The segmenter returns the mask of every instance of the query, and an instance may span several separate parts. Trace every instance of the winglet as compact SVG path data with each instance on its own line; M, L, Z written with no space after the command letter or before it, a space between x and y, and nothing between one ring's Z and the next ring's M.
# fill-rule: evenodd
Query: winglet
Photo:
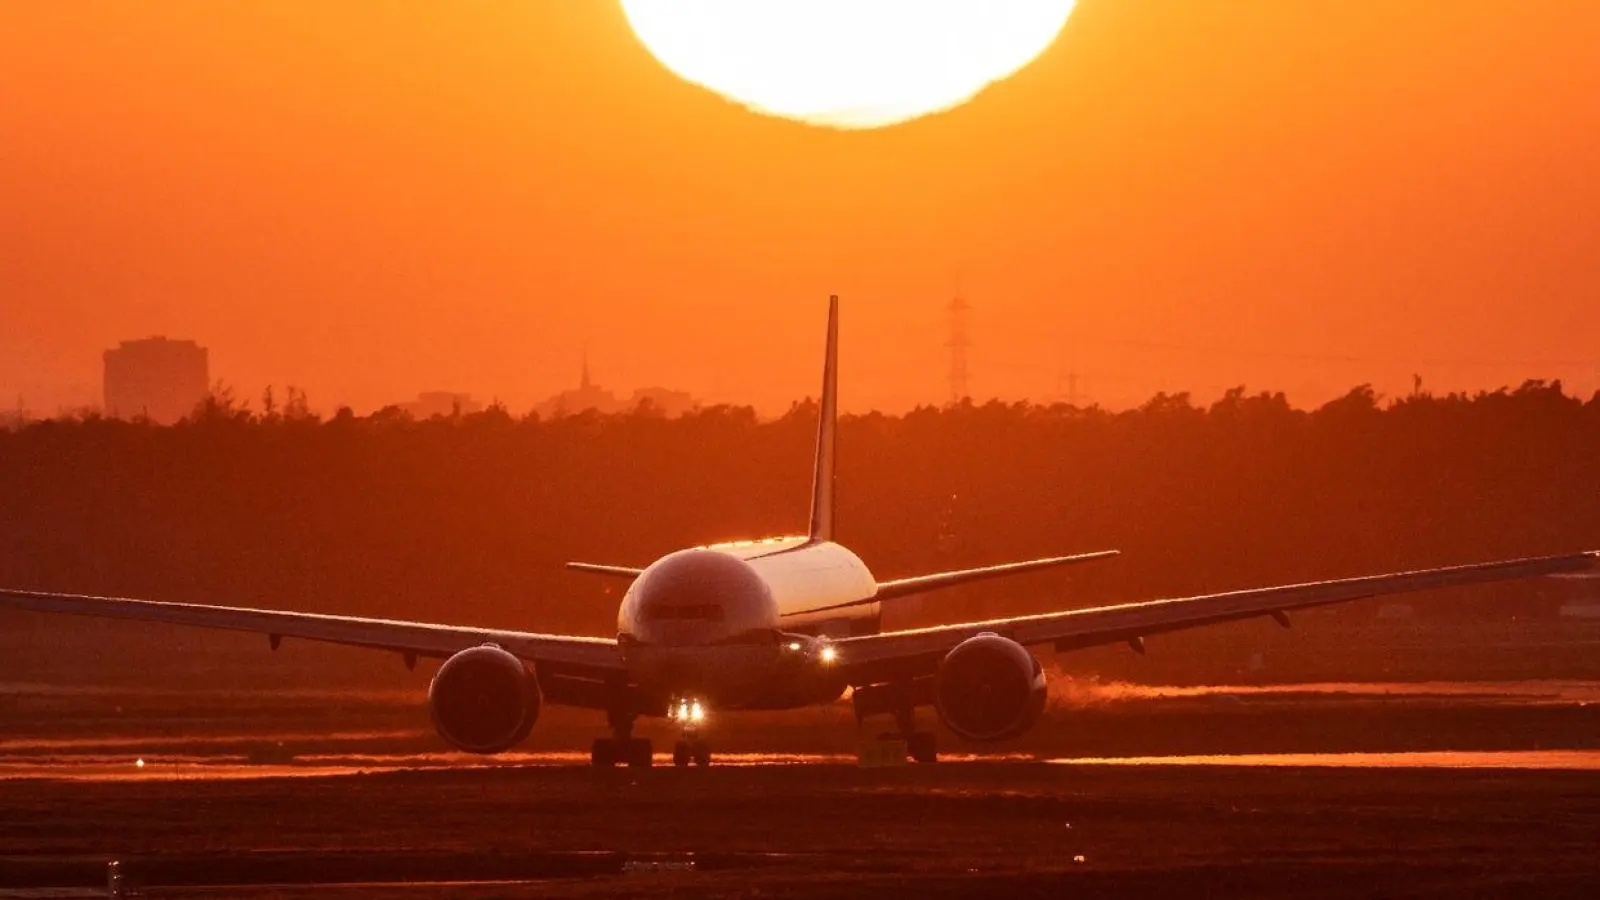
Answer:
M812 542L832 541L834 530L835 457L837 410L838 296L830 295L822 393L820 402L809 531L809 537Z

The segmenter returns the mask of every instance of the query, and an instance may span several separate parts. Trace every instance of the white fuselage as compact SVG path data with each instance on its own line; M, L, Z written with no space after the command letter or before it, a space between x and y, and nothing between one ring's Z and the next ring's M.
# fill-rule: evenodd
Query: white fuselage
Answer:
M858 556L838 544L801 537L721 544L681 551L662 557L644 570L628 589L618 613L618 634L632 681L647 693L666 701L690 697L719 708L788 708L837 698L845 685L830 675L826 639L877 630L879 604L868 603L843 610L805 614L808 610L871 599L877 592L876 580Z

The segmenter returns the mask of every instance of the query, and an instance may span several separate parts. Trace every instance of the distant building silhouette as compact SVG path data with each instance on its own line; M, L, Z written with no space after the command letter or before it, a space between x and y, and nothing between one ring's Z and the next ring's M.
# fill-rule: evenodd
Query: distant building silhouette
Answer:
M581 413L590 409L607 414L619 412L623 404L615 394L596 385L592 380L586 356L583 362L578 388L560 392L535 407L535 411L545 418Z
M464 415L471 414L483 411L485 405L473 399L470 394L444 391L421 392L414 401L395 405L400 409L419 421L437 417L449 417L458 413Z
M158 336L142 340L122 341L119 347L104 352L103 402L105 415L116 418L133 418L144 417L161 424L172 424L191 414L208 393L210 386L208 350L189 340L173 340Z
M660 387L643 387L635 390L627 405L628 411L636 411L647 406L650 411L669 418L679 417L695 410L700 404L688 392Z
M660 387L648 387L635 390L631 397L625 399L593 383L586 356L582 365L578 388L560 392L535 406L534 411L544 418L572 415L592 410L602 414L630 413L641 409L670 418L680 416L694 409L699 405L689 393Z

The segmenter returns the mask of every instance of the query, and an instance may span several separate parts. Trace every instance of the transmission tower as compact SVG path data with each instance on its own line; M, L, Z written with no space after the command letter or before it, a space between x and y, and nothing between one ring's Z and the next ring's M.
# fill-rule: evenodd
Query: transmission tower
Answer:
M968 330L968 312L971 307L958 293L953 298L947 308L949 319L949 337L945 345L949 351L949 378L950 404L955 405L970 397L969 385L968 350L971 345Z

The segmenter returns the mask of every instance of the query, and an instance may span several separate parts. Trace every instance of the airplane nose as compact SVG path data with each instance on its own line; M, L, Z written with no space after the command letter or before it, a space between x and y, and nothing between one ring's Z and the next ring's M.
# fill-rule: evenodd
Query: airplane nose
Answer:
M747 562L729 554L708 550L689 550L666 556L645 570L631 589L619 615L619 632L641 642L666 646L716 643L749 632L774 629L777 621L777 609L768 586Z

